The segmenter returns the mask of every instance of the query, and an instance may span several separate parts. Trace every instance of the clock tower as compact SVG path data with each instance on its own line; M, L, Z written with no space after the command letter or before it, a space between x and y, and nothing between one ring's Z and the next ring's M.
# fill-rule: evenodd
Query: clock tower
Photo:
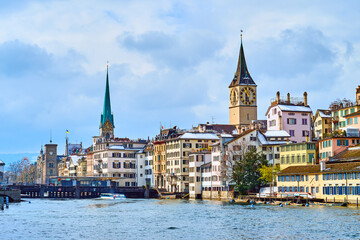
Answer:
M115 128L113 119L113 115L111 111L110 95L109 86L108 69L108 65L107 68L106 85L103 112L101 115L100 126L100 135L106 139L107 140L111 140L109 139L114 138L114 128Z
M230 125L235 125L239 132L243 129L249 129L252 120L257 120L257 86L253 80L247 68L245 58L242 41L242 35L241 40L240 50L237 68L233 79L229 87L229 100L229 121Z

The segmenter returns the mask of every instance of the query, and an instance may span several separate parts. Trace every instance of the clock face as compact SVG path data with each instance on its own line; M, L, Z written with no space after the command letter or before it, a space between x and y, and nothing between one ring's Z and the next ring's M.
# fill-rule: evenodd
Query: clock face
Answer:
M232 89L230 93L230 102L232 105L236 105L238 102L238 93L237 89Z
M241 89L240 94L240 99L243 104L248 105L254 104L256 99L256 93L254 89L250 87L245 87Z
M110 122L107 121L104 125L103 128L105 131L111 131L112 130L112 126L111 126Z
M53 152L49 152L49 155L53 155Z

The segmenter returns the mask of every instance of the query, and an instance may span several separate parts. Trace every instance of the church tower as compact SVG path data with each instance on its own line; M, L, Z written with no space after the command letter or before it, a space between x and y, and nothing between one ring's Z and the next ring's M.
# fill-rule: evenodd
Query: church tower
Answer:
M257 120L257 86L253 80L247 68L245 58L242 41L242 34L241 36L241 42L238 63L236 72L234 77L229 87L229 119L230 125L235 125L239 131L242 129L246 129L250 128L251 120Z
M114 128L115 128L113 119L113 115L111 111L110 94L109 87L108 68L108 64L107 66L106 86L105 93L105 95L103 111L101 115L100 126L100 135L106 139L107 140L114 138Z

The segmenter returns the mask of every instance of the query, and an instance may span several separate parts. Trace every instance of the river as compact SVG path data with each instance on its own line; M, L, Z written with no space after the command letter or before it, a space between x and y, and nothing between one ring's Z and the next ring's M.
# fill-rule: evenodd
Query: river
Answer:
M11 204L9 208L0 212L0 239L94 239L192 239L196 240L205 239L360 239L360 210L356 208L332 207L316 206L304 207L256 205L255 208L215 201L183 200L129 199L116 201L110 200L64 200L30 199L31 203L25 202Z

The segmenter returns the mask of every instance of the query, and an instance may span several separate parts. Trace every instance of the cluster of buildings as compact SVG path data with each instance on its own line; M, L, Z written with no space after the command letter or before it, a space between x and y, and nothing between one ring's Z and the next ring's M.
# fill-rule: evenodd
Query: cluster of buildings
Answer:
M168 129L160 129L159 133L152 140L119 138L114 135L115 122L111 108L109 79L107 70L104 106L100 121L100 136L94 136L92 145L87 148L66 142L65 155L58 155L56 144L50 143L45 145L38 158L38 182L45 184L56 184L59 179L67 178L82 179L105 179L113 181L118 186L147 186L170 192L188 192L191 198L227 198L234 188L230 178L232 161L251 149L262 152L270 165L281 167L276 175L278 194L284 194L300 192L310 193L317 198L323 198L329 195L339 199L353 200L353 196L360 196L360 132L360 85L356 90L356 102L344 101L332 104L329 109L319 109L313 114L306 91L301 98L291 97L289 93L283 98L278 91L266 112L264 121L257 118L257 86L247 68L242 41L236 71L229 87L229 124L201 124L188 130L181 129L176 126Z

